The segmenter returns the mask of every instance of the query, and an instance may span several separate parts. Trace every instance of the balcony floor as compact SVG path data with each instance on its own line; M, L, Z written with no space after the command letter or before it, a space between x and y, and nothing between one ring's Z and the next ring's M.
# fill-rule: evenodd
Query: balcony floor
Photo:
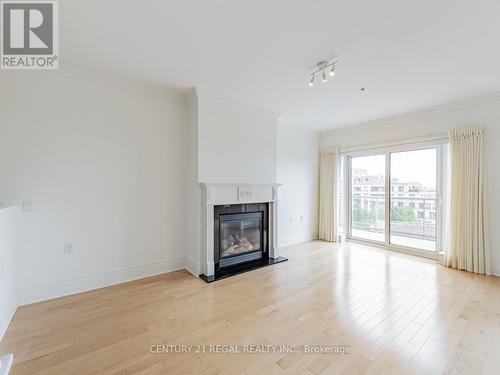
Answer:
M434 252L436 247L435 241L426 240L413 238L402 236L395 235L391 235L391 244L412 248L428 251ZM384 242L384 233L374 232L361 230L357 229L352 229L352 237L359 239L364 239L372 241Z

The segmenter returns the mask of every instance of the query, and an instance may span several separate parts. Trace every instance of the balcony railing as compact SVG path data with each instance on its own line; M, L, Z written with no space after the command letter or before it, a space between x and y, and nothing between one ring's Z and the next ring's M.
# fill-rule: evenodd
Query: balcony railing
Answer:
M395 197L391 197L391 220L390 225L391 231L391 235L423 240L430 241L436 241L436 209L437 203L435 198ZM379 195L353 194L352 221L352 229L375 233L384 233L385 229L385 198Z

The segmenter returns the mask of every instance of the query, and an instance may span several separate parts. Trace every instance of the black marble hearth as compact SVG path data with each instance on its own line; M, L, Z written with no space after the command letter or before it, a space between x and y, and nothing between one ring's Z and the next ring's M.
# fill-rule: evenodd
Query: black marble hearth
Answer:
M243 263L228 267L218 269L215 273L215 275L209 276L203 274L199 277L208 283L209 283L223 279L260 268L276 264L287 261L288 259L281 256L277 258L269 258L261 259L254 261Z

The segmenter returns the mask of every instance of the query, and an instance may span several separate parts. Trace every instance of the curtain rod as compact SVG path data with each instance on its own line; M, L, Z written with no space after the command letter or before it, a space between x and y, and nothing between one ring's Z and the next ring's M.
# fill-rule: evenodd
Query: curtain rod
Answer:
M449 138L447 133L440 133L424 136L398 139L376 143L369 144L365 144L342 147L340 149L340 153L345 153L359 151L364 151L371 150L393 146L407 145L414 144L429 142L443 143L447 142Z

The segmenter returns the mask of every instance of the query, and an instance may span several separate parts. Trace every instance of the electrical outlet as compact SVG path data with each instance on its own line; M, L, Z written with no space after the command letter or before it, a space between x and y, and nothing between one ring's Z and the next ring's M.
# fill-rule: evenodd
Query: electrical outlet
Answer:
M67 255L72 254L73 250L72 244L68 243L66 244L64 244L64 254Z
M24 213L31 213L32 211L32 201L23 201L22 204L22 209Z

